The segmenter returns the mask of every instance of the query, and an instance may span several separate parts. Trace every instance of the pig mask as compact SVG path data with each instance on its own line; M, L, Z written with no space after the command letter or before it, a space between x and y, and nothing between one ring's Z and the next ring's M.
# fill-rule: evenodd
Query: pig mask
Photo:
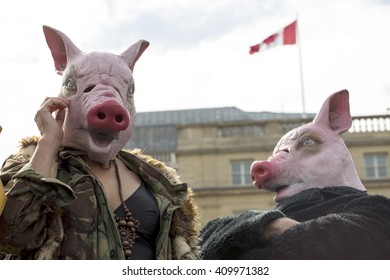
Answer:
M131 46L120 55L98 52L85 53L79 50L65 34L48 26L43 26L44 34L52 55L57 73L63 76L60 95L70 100L63 126L64 134L62 146L72 148L86 152L89 159L100 163L107 167L109 163L125 145L130 138L135 123L134 90L133 71L135 63L149 45L147 41L141 40Z
M262 188L276 193L275 201L279 202L287 198L304 190L312 188L321 188L333 186L346 186L355 188L364 191L366 190L358 176L351 156L345 144L340 135L346 131L351 127L352 123L349 107L349 94L347 90L343 90L331 95L324 103L312 122L294 129L283 136L276 146L271 157L263 161L255 161L251 167L251 175L254 186L258 188Z

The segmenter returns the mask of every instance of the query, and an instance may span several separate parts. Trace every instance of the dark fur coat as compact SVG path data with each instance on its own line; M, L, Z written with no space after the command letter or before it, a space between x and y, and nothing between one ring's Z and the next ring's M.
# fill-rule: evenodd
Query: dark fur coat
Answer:
M237 216L221 218L208 222L201 231L201 256L205 259L332 259L390 259L390 200L384 196L373 195L348 187L330 187L322 189L315 188L307 190L293 196L278 204L275 209L267 211L247 211ZM280 217L287 217L301 222L300 224L292 227L279 236L273 236L267 241L262 232L263 227L266 223Z

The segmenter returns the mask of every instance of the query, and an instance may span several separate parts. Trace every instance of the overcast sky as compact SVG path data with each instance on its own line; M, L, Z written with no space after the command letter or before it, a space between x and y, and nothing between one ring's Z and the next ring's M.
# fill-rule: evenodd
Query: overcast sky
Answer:
M298 45L278 47L249 56L249 47L260 42L268 36L278 31L298 17L306 112L316 112L329 94L344 88L350 91L351 111L353 115L385 114L390 106L390 0L337 0L333 1L305 0L199 0L195 1L173 0L76 0L58 1L2 0L0 4L0 29L1 33L0 78L2 87L0 107L0 124L3 128L0 138L0 162L15 149L20 138L38 132L33 120L35 113L46 96L56 96L59 91L61 79L55 72L50 52L43 36L42 25L49 25L64 32L83 51L99 50L120 53L139 39L147 39L151 44L136 64L134 73L136 86L136 104L138 112L215 107L235 106L246 111L302 112L302 105Z

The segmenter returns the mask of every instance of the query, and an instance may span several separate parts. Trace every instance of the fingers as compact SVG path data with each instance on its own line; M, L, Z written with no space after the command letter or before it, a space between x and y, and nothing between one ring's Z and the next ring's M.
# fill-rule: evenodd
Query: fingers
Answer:
M56 116L56 120L59 124L59 125L63 126L62 125L64 122L65 117L66 113L64 109L60 109L57 113Z
M68 99L61 97L47 97L43 102L40 109L37 112L34 119L42 136L46 135L50 135L61 138L63 133L62 128L66 113L65 110L70 105L70 101ZM54 117L53 113L56 113Z
M70 102L68 99L61 97L47 97L42 104L41 109L39 110L48 111L51 113L55 112L55 111L67 108L70 104Z

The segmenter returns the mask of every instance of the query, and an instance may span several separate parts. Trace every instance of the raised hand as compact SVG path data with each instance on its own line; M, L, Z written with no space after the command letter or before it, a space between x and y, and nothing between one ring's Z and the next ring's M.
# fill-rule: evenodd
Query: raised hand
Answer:
M65 109L69 106L70 102L68 99L61 97L47 97L42 104L40 108L37 112L35 116L35 121L37 125L42 137L50 136L54 138L53 140L57 140L58 144L60 144L62 140L63 136L63 132L62 125L64 121L65 115ZM53 113L56 113L54 118Z
M51 177L50 171L54 158L57 153L62 141L64 133L63 130L62 125L64 121L66 112L65 109L70 105L70 101L62 97L47 97L42 104L35 116L35 121L41 134L41 138L38 143L38 145L30 161L34 169L43 176L47 177Z

